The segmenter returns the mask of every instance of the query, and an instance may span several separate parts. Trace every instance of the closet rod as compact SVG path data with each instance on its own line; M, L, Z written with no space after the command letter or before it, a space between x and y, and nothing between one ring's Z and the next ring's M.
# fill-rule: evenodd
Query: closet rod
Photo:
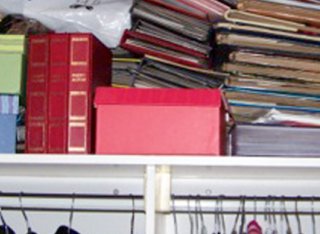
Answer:
M253 201L290 201L295 202L295 201L299 202L306 201L320 201L320 197L318 196L272 196L274 195L266 196L247 196L243 195L237 196L232 196L220 195L216 196L188 195L171 195L172 199L177 200L219 200L228 201L226 200L235 201L240 201L242 200L255 202Z
M282 211L245 211L245 214L248 215L255 215L253 214L260 215L297 215L297 213L300 216L308 215L306 216L314 215L319 216L320 214L320 212L314 211L316 212L308 211L297 211L299 212L291 211L284 212ZM199 211L191 210L190 211L186 210L174 210L176 211L171 211L172 215L173 213L180 214L201 214L199 213L206 214L212 214L212 215L216 214L231 215L235 215L240 214L243 212L241 210L240 212L235 210L230 211L213 211L203 210Z
M43 198L64 199L73 199L71 198L78 199L126 199L130 199L141 200L145 198L141 195L133 195L129 194L125 195L103 194L90 194L70 193L27 193L23 192L19 193L7 192L0 192L0 197L10 197L10 198L14 197L19 198L19 197L26 198Z
M44 212L70 212L89 213L136 213L140 213L144 214L145 212L144 210L138 209L101 209L81 208L73 208L75 209L68 208L64 208L44 207L31 207L25 206L27 207L23 207L23 211L24 209L25 211ZM21 211L22 209L22 208L17 206L1 206L2 211Z

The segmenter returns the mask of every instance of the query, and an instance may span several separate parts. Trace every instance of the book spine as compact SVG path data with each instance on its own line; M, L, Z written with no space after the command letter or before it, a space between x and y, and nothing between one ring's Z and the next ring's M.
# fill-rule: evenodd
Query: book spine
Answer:
M68 116L68 153L83 154L92 153L91 148L91 108L92 102L91 98L92 66L92 36L88 34L71 34L69 39L70 43L70 52L69 63L70 67L69 74L69 88L68 97L69 101Z
M40 35L38 36L30 36L29 47L28 77L27 86L26 131L26 153L47 153L47 112L48 114L47 105L47 100L49 57L49 35Z
M48 84L48 121L47 128L48 150L49 153L67 153L67 145L68 139L67 135L68 111L68 93L69 81L68 77L69 69L69 34L51 34L50 37L50 74Z

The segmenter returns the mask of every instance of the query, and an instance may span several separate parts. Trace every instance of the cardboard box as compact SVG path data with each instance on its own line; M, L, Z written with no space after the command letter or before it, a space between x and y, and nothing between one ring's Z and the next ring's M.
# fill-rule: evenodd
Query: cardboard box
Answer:
M0 73L0 93L5 94L9 94L20 95L24 96L25 82L25 37L22 35L0 35L0 68L1 66Z
M6 95L0 95L0 153L15 153L16 151L16 125L17 117L19 109L19 98L18 96Z
M135 89L100 88L96 89L95 104L97 111L96 142L96 154L126 154L181 155L223 155L225 151L225 111L221 95L220 90L216 89Z

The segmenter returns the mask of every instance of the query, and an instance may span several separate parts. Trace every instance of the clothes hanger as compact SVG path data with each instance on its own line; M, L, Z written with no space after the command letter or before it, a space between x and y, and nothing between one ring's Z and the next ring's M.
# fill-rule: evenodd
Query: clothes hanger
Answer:
M20 192L19 199L20 207L25 221L27 228L27 234L36 234L36 232L32 231L32 229L30 225L30 223L28 219L27 215L23 206L22 200L22 196L23 194L24 193Z
M2 212L2 208L0 205L0 217L2 224L0 227L0 234L15 234L15 232L7 225Z
M194 225L193 218L191 214L190 200L191 198L189 197L187 202L188 210L188 214L190 225L190 234L194 234Z
M223 196L220 196L218 200L219 200L219 203L220 217L222 230L221 231L222 234L226 234L226 227L223 211Z
M178 229L177 216L176 212L175 199L176 198L172 197L172 210L173 214L174 228L175 234L178 234Z
M241 202L240 200L238 211L236 215L236 217L234 223L233 228L231 232L231 234L237 234L236 228L237 228L239 218L241 211L242 200Z
M295 203L295 214L297 222L298 230L298 234L303 234L302 229L301 223L298 210L298 201L296 198Z
M242 206L241 221L239 232L239 234L244 234L246 233L245 228L246 224L245 226L246 222L246 216L245 211L246 213L245 208L246 210L245 205L246 198L244 195L242 198Z
M312 226L313 234L316 234L316 222L314 210L314 199L312 196L311 204L311 208L312 212L311 216L312 222Z
M265 205L265 210L264 208L265 212L265 222L267 222L267 228L266 228L264 233L267 234L272 234L273 231L272 226L271 214L270 215L271 210L269 206L270 206L270 201L268 200L266 200Z
M194 200L195 204L195 234L200 234L199 229L199 212L198 208L197 199Z
M275 200L272 199L272 197L269 199L271 199L270 204L272 204L272 226L273 230L272 233L274 234L278 234L277 225L277 218L275 212L276 211L275 206Z
M198 196L197 199L198 210L200 215L201 226L200 233L203 234L207 234L207 229L205 224L204 217L202 212L202 208L201 203L200 196Z
M73 219L74 209L75 198L75 194L73 194L72 199L71 210L69 218L69 224L68 226L62 225L59 227L55 233L56 234L80 234L80 233L73 229L72 228Z
M221 231L220 220L219 207L219 203L218 198L215 203L215 207L214 222L214 229L213 234L222 234L220 233Z
M130 227L130 234L134 234L134 230L135 218L135 200L133 195L131 193L132 203L132 213Z
M286 210L286 206L284 198L283 198L281 202L282 204L284 217L286 222L287 230L286 229L286 234L292 234L292 230L290 224L289 218Z

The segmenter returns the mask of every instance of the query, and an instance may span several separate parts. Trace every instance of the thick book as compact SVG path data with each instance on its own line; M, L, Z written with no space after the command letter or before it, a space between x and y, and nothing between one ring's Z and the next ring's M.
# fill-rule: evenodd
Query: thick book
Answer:
M28 66L27 92L26 113L26 153L47 153L47 141L48 109L48 88L49 66L49 37L46 35L31 35L29 39Z
M204 20L200 20L190 16L186 14L183 14L170 8L165 7L153 2L142 1L138 1L134 6L132 10L132 16L134 20L141 19L175 32L192 39L202 42L208 42L210 29L211 29L211 24Z
M286 20L313 26L320 27L320 17L319 10L315 9L304 8L302 7L285 4L270 2L265 1L249 0L242 0L238 3L237 7L239 10L246 11L254 13L272 17Z
M47 137L47 153L67 153L67 140L68 108L69 75L70 48L69 37L67 34L51 34L49 37L49 65L48 88L48 114ZM58 53L54 51L60 51Z
M230 9L225 14L225 19L229 22L238 24L255 26L272 29L291 32L295 32L305 34L320 34L320 29L315 27L311 27L305 24L301 23L294 22L287 20L279 19L271 17L253 13L238 10Z
M93 98L95 87L109 85L111 84L111 52L91 34L80 34L50 34L38 36L32 36L30 40L30 54L29 71L28 90L27 117L27 127L26 152L31 153L93 153L94 136L92 132L94 128Z
M112 55L110 50L91 34L82 34L70 34L70 57L69 80L69 87L68 100L69 106L68 111L68 153L94 153L95 137L95 116L93 106L93 100L96 86L107 86L111 85L112 64Z

